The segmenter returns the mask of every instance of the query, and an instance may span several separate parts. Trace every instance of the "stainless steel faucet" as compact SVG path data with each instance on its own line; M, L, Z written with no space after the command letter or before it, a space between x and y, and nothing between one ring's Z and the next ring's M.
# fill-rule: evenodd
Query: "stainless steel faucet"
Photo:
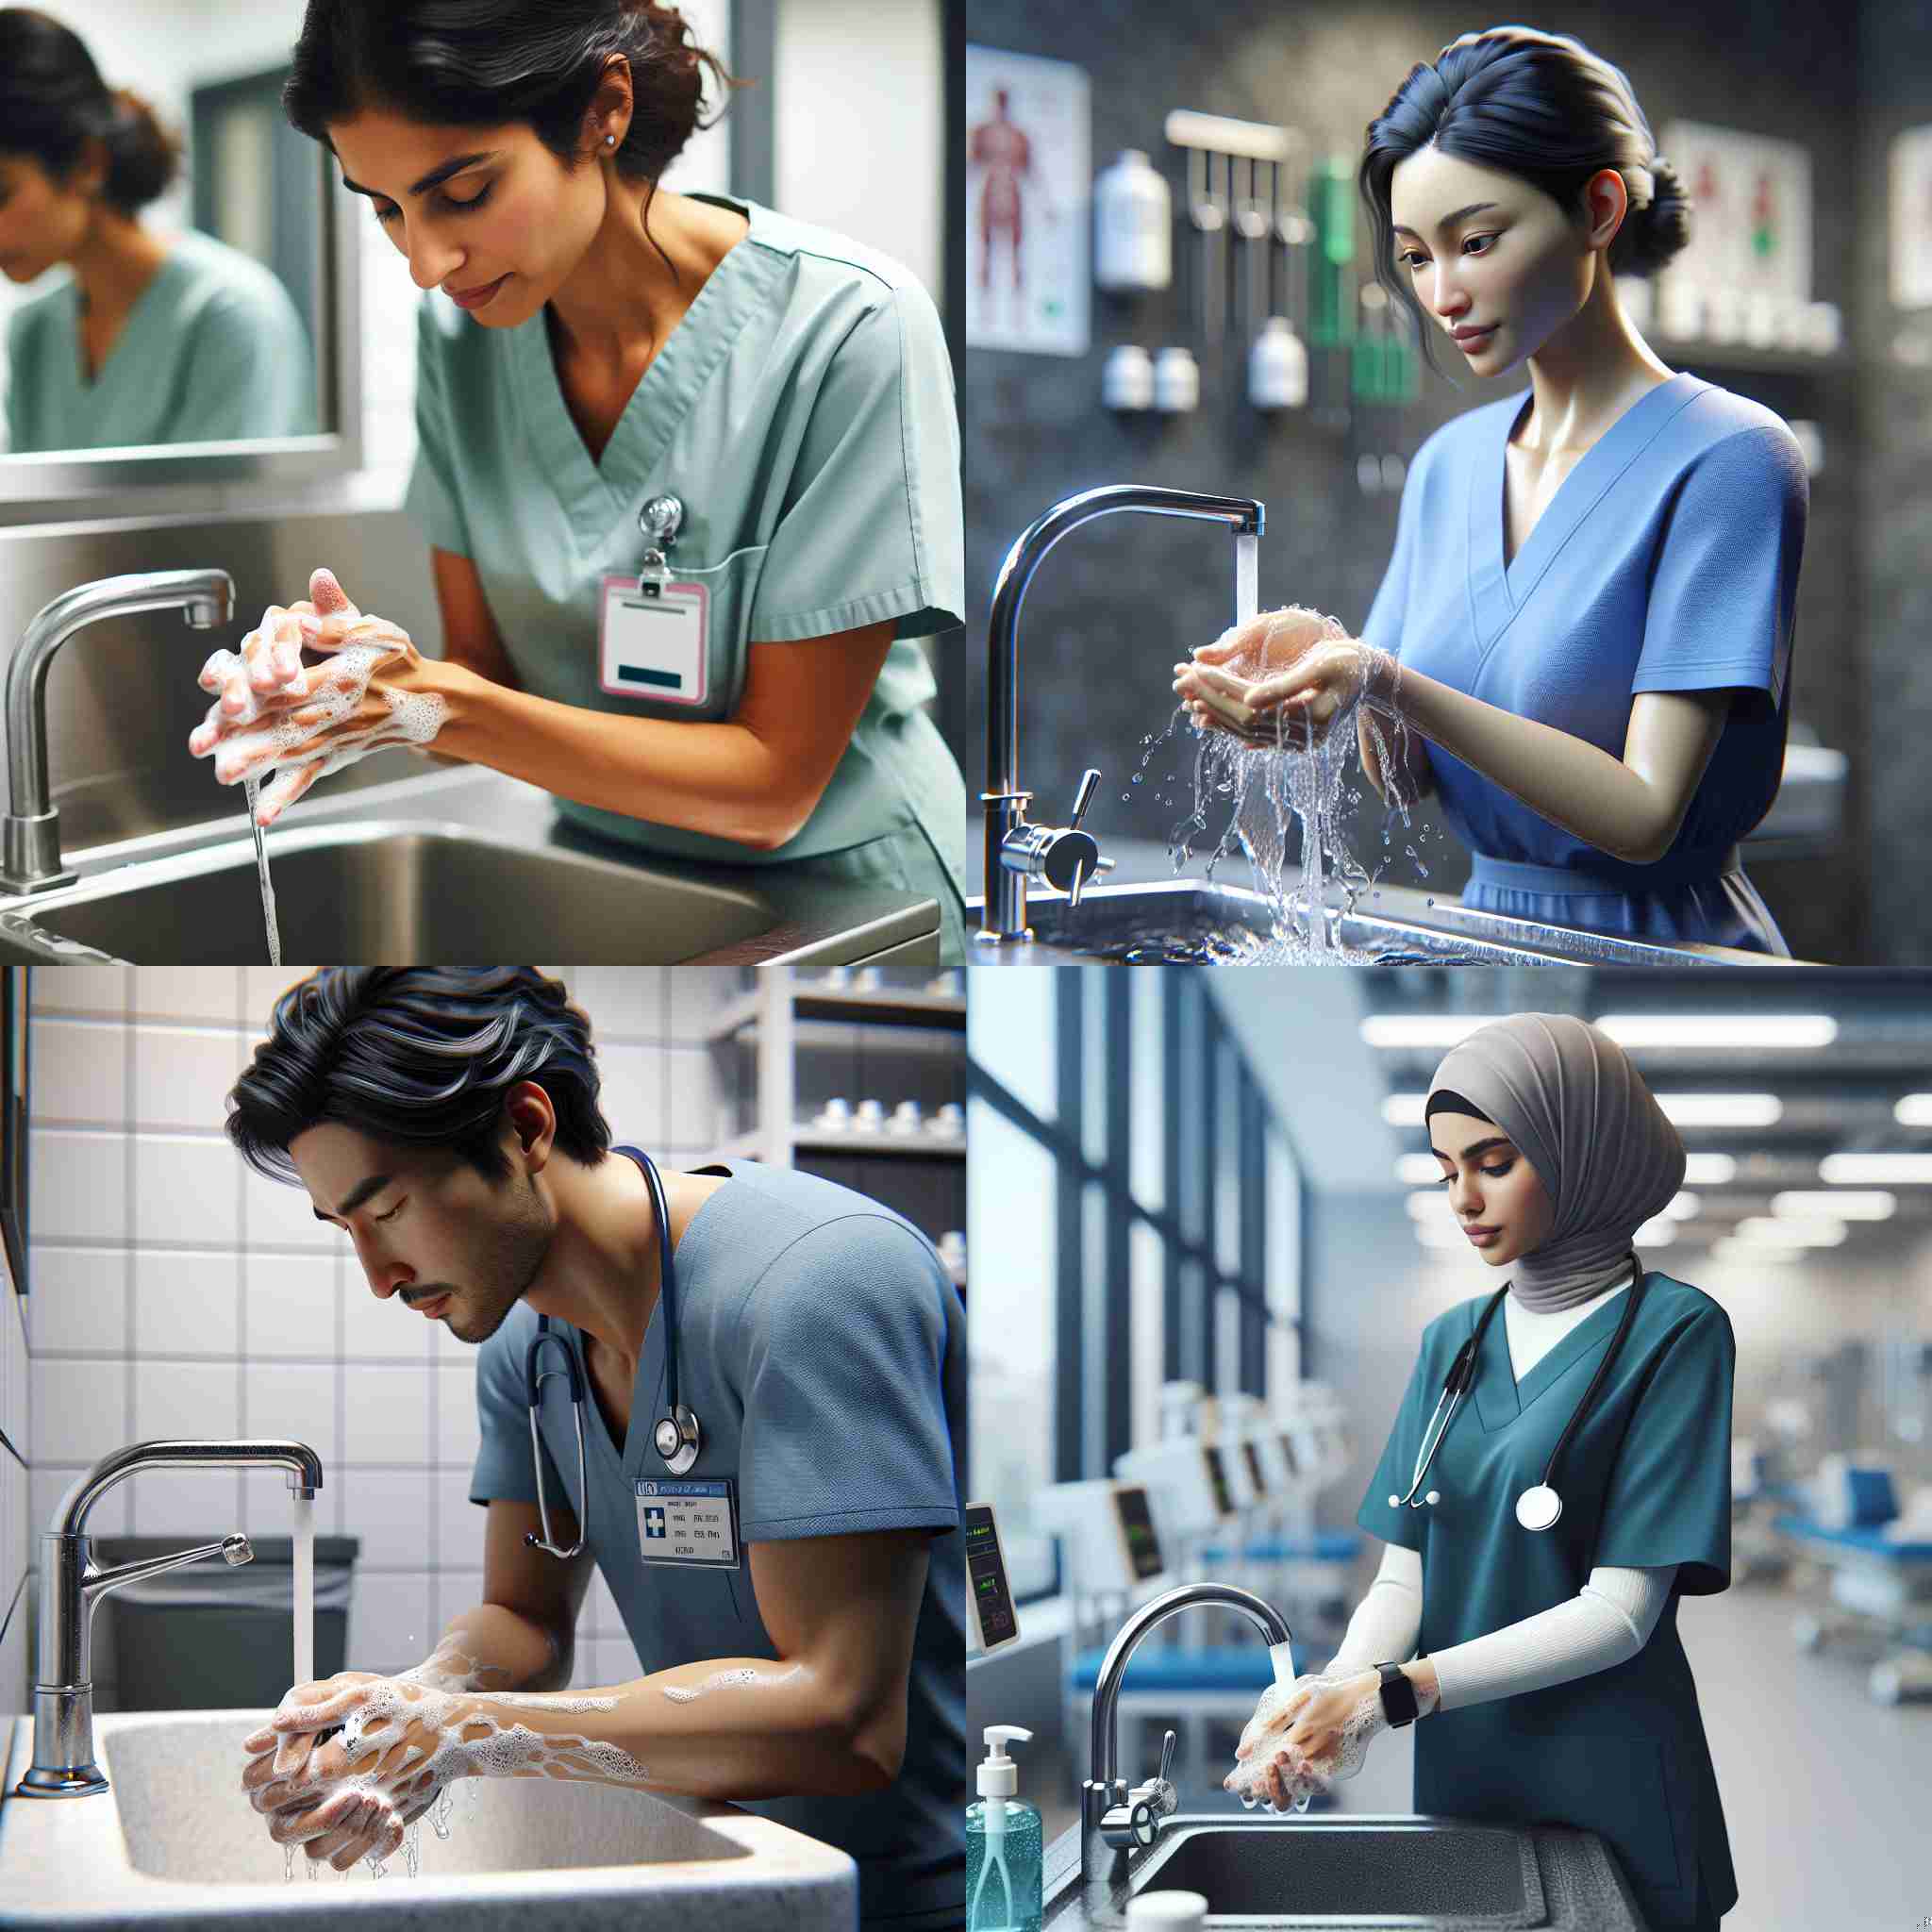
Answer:
M1257 1625L1270 1645L1292 1642L1287 1621L1259 1596L1231 1585L1204 1581L1182 1585L1150 1601L1126 1621L1108 1648L1098 1674L1091 1712L1091 1777L1082 1787L1081 1874L1083 1884L1114 1884L1125 1875L1133 1850L1153 1845L1164 1813L1173 1809L1171 1786L1164 1790L1174 1735L1169 1732L1160 1772L1153 1785L1131 1789L1118 1774L1117 1701L1121 1680L1132 1654L1148 1631L1184 1608L1209 1604L1239 1611Z
M180 607L191 628L207 629L227 623L233 609L234 585L228 573L214 568L124 575L78 586L49 602L32 620L8 665L5 700L9 809L0 826L0 892L36 892L71 883L77 875L61 865L58 811L52 807L46 745L45 684L52 658L75 633L98 621L150 609Z
M996 943L1031 940L1026 922L1027 883L1033 877L1071 889L1075 905L1086 879L1113 866L1078 824L1100 774L1090 770L1083 778L1071 827L1029 825L1025 812L1033 793L1020 789L1018 748L1018 625L1020 608L1034 573L1055 543L1079 525L1112 512L1132 510L1224 523L1235 535L1263 534L1266 509L1259 501L1146 485L1114 485L1079 492L1054 505L1019 538L1008 554L996 582L989 629L987 791L980 796L985 812L985 898L979 941Z
M172 1555L132 1561L103 1572L92 1564L85 1524L92 1507L110 1487L141 1470L159 1468L230 1469L274 1465L287 1468L290 1491L311 1499L324 1484L321 1461L315 1450L295 1440L158 1440L130 1445L102 1459L75 1482L58 1507L53 1526L42 1534L37 1679L34 1695L33 1764L15 1789L15 1796L48 1798L74 1797L108 1790L109 1783L94 1762L91 1634L92 1609L100 1596L128 1582L218 1555L233 1566L254 1558L247 1539L238 1534Z

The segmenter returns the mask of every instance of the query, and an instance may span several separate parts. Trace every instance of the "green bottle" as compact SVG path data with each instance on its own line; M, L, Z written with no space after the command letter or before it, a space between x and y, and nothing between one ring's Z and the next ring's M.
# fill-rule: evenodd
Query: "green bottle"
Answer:
M990 1725L982 1731L989 1754L977 1769L978 1801L967 1808L966 1843L967 1932L1039 1932L1042 1911L1042 1827L1040 1810L1017 1798L1017 1768L1005 1748L1008 1740L1031 1740L1032 1732L1018 1726Z

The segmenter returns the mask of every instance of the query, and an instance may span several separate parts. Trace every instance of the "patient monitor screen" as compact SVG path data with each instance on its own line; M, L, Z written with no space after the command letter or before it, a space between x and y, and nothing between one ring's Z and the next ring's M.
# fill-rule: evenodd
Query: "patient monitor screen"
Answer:
M1145 1489L1137 1485L1124 1487L1114 1491L1116 1507L1133 1574L1138 1582L1160 1574L1163 1564Z
M1257 1495L1267 1495L1268 1485L1257 1449L1251 1441L1243 1441L1241 1447L1252 1483Z
M968 1506L965 1520L968 1578L983 1649L990 1649L1017 1636L1017 1620L990 1506Z
M1216 1512L1222 1518L1232 1514L1234 1507L1220 1449L1213 1445L1204 1445L1204 1452L1214 1497Z

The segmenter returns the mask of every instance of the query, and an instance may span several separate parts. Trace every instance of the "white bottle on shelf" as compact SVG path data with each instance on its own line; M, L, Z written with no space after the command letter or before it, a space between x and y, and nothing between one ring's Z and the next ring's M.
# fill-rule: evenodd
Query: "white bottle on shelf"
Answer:
M1151 164L1146 152L1128 148L1098 177L1095 187L1095 280L1102 290L1124 291L1167 290L1172 280L1172 199L1167 181Z
M1285 316L1269 317L1250 350L1248 370L1249 400L1254 408L1268 410L1304 407L1307 393L1307 366L1305 347Z
M1192 410L1198 406L1200 378L1198 366L1190 350L1184 346L1171 346L1160 349L1155 363L1155 407L1163 412L1184 412Z

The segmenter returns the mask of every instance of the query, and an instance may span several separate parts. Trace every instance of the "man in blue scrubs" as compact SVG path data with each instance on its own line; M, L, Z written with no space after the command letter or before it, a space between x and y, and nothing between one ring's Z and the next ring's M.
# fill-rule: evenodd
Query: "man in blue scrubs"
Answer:
M964 1316L958 1298L925 1237L875 1201L816 1177L740 1161L661 1178L675 1273L676 1399L700 1424L695 1463L674 1472L659 1455L653 1425L672 1407L656 1209L641 1151L614 1146L599 1109L589 1024L560 986L528 968L325 970L290 991L231 1101L229 1136L261 1172L306 1186L319 1216L349 1233L373 1293L420 1310L475 1345L481 1444L469 1493L490 1512L483 1606L456 1619L414 1683L475 1695L477 1715L624 1753L645 1776L566 1771L602 1782L728 1799L847 1852L858 1864L861 1923L913 1932L958 1923L963 1907L963 1565L955 1465L964 1420ZM319 1789L345 1769L341 1746L321 1745L312 1765L253 1765L245 1782L279 1840L307 1842L341 1868L400 1841L399 1826L427 1804L418 1763L397 1771L392 1816L347 1822ZM572 1710L541 1694L497 1707L489 1691L568 1684L572 1628L593 1564L609 1584L644 1672L606 1709ZM711 1561L678 1560L675 1482L708 1485L718 1503ZM352 1715L382 1678L314 1688L293 1729L316 1734ZM534 1462L525 1364L541 1314L550 1320L541 1368L575 1367L587 1396L578 1419L564 1373L541 1380ZM541 1497L551 1540L569 1559L524 1546Z

